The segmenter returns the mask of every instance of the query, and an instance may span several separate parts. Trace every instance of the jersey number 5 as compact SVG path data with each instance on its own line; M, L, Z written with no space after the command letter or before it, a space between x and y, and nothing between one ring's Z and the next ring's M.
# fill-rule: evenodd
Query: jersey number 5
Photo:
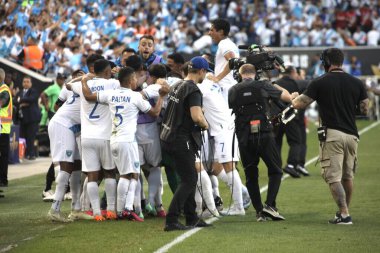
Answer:
M115 126L117 127L121 125L123 121L123 118L121 114L117 112L121 109L124 109L124 106L116 106L115 119L118 118L119 118L119 123L116 125Z

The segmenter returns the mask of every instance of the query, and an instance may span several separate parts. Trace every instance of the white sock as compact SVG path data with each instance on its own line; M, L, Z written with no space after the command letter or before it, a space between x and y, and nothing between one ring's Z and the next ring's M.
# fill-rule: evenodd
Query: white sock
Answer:
M81 185L81 172L80 170L76 170L71 173L70 182L70 186L72 197L72 204L71 209L77 211L81 209L80 197Z
M133 204L136 212L138 214L142 211L141 206L141 183L139 179L136 184L135 193Z
M243 183L241 183L242 187L242 193L243 197L249 197L249 193L246 187Z
M208 209L212 211L216 209L214 199L212 193L212 187L210 179L206 171L202 170L199 175L200 175L201 187L201 188L203 192L203 199Z
M216 176L215 175L211 175L209 176L212 184L213 192L213 198L215 199L216 197L220 197L219 188L219 182Z
M81 197L81 205L82 211L85 211L90 210L90 203L87 188L88 181L88 177L87 177L84 179L82 192Z
M160 172L160 183L159 188L155 196L155 206L158 207L162 206L162 202L163 188L163 183L161 171Z
M134 179L130 179L130 183L129 185L127 194L126 199L125 208L128 210L133 210L133 205L135 193L137 182L138 181Z
M155 205L155 200L156 194L160 191L161 171L160 167L154 167L150 169L150 171L148 179L148 186L149 198L149 202L153 208Z
M242 209L243 207L242 189L241 186L242 185L240 177L240 176L235 168L233 171L227 173L228 180L229 182L228 184L232 192L232 196L234 201L234 206L238 208L238 209Z
M93 182L95 181L91 182L88 182L87 185L87 190L90 202L92 207L94 217L96 215L101 215L100 207L99 194L99 188L97 182Z
M125 206L125 203L128 189L130 182L130 180L125 178L120 177L117 188L117 212L122 212Z
M219 178L219 179L228 185L228 178L226 173L224 169L216 176Z
M105 188L107 203L107 210L110 211L115 211L115 207L116 191L116 179L114 178L106 178L105 181Z
M57 179L58 175L61 170L60 167L59 163L58 165L54 167L55 179L56 184L58 182Z
M201 176L199 172L198 173L198 177L196 189L195 194L196 209L196 213L199 214L201 213L203 208L202 203L202 197L200 193L201 190L200 179Z
M144 190L144 180L142 174L140 174L139 178L141 185L141 199L143 200L147 199L146 198Z
M64 195L65 193L69 182L70 174L64 171L59 171L58 175L56 179L56 183L57 183L55 192L54 199L53 203L51 207L54 211L59 212L60 210L61 204L64 198Z

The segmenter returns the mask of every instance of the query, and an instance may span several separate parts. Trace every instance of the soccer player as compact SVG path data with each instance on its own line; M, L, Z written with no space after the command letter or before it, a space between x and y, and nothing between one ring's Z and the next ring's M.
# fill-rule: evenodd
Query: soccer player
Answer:
M94 220L99 221L106 220L101 214L100 208L98 180L101 169L103 170L105 181L105 188L107 199L107 207L106 218L109 219L116 219L115 206L116 190L115 167L114 163L112 159L110 144L111 128L112 123L110 113L107 105L96 102L97 103L90 102L85 99L81 99L81 119L82 133L81 137L82 151L82 158L84 165L82 169L88 176L87 190L93 212ZM100 59L94 62L94 70L96 77L87 83L92 92L109 90L113 90L120 87L119 81L115 79L111 79L111 67L108 60ZM80 84L74 84L71 89L83 98L82 88Z
M140 38L138 49L138 54L140 55L144 62L145 67L148 68L150 65L155 64L162 63L162 58L154 53L155 47L154 41L154 37L150 35L145 35Z
M90 101L108 104L111 113L112 123L111 148L113 158L119 171L120 175L117 192L117 211L118 217L122 218L126 217L132 220L143 221L137 214L133 212L133 204L136 186L137 185L140 171L140 165L138 147L136 140L136 136L137 120L139 111L146 113L153 117L157 117L161 110L163 98L168 92L168 88L164 89L160 88L160 96L153 108L148 101L144 100L143 96L138 92L133 91L137 86L137 78L135 72L132 68L127 67L120 70L118 76L121 86L119 89L114 90L100 91L97 93L91 93L90 89L87 85L87 78L83 79L83 93L87 101ZM122 209L126 206L126 210Z

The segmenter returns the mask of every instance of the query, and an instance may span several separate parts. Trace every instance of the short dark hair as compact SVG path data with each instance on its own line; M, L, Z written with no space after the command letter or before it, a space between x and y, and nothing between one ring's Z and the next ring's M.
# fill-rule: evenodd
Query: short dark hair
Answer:
M98 59L100 60L96 60L94 64L94 72L97 74L102 72L108 67L110 67L110 64L108 60L102 59Z
M174 53L167 56L168 59L172 59L175 63L180 64L184 64L185 62L185 60L183 56L179 53Z
M91 55L87 57L86 62L86 64L88 68L93 65L94 65L95 61L99 60L100 59L104 59L104 57L100 55L96 54L91 54Z
M122 51L122 55L126 52L132 53L136 54L136 51L132 48L126 48Z
M23 81L25 79L29 79L32 80L31 76L26 75L23 77Z
M144 35L140 38L139 42L140 41L143 39L145 39L152 40L154 44L154 37L151 35Z
M74 78L79 76L79 74L82 74L80 73L85 74L85 72L83 70L79 69L74 71L71 73L72 78L73 77Z
M343 63L344 59L344 55L342 51L340 49L336 48L330 48L325 51L325 56L329 59L330 63L330 65L341 66Z
M285 75L289 75L293 73L295 71L297 71L295 67L290 65L286 67L284 72L282 73Z
M121 68L118 74L118 79L120 83L123 83L124 81L129 79L135 71L133 68L129 67L124 67L122 68Z
M212 21L211 22L216 31L223 30L223 34L227 37L230 31L230 23L225 19L216 19Z
M148 69L149 75L158 78L166 78L167 73L166 68L164 64L152 64L154 65L150 65Z
M143 69L143 62L140 56L138 55L130 55L125 61L125 65L126 67L130 67L134 69L135 71L139 71Z

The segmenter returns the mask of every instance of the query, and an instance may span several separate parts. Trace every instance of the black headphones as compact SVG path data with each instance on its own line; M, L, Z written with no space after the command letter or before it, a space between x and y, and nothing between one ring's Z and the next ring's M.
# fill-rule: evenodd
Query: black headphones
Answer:
M328 49L325 49L322 53L320 57L321 62L322 60L322 64L325 68L329 68L331 65L331 64L330 60L327 55Z

